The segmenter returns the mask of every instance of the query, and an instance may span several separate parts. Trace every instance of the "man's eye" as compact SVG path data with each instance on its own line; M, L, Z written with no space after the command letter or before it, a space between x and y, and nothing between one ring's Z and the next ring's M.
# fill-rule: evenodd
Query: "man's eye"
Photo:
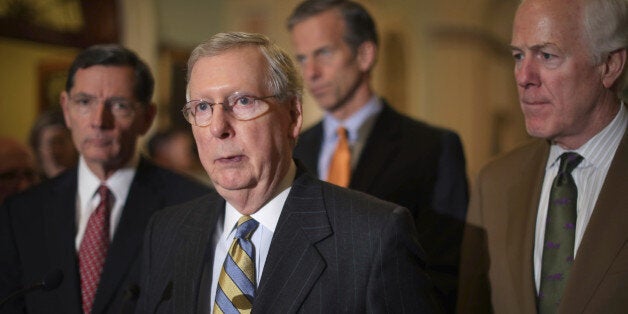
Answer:
M87 98L80 98L75 100L76 103L83 106L89 106L92 101L91 99Z
M249 106L253 104L255 100L251 97L249 96L244 96L236 99L235 105L240 106Z
M523 54L521 53L513 53L513 57L515 61L519 61L523 59Z
M198 103L198 105L196 107L196 111L199 112L204 112L210 110L211 110L211 105L207 102L203 102L205 101Z
M553 58L553 55L548 53L541 53L542 58L546 60L549 60Z
M119 110L127 110L131 108L131 106L129 103L123 102L114 102L112 105L113 108Z

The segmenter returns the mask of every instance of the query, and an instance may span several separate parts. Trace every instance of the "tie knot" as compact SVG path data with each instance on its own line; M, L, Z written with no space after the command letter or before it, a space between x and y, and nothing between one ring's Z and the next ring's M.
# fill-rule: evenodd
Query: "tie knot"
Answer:
M249 216L243 216L238 220L236 233L235 237L239 239L243 238L247 240L250 239L251 236L257 227L259 223L256 220Z
M579 164L583 159L584 158L577 153L573 152L565 152L567 153L563 153L560 157L561 160L559 173L562 174L570 174Z
M348 131L343 126L339 126L337 130L337 134L340 139L347 139Z
M104 204L105 206L103 207L107 208L111 207L112 202L113 200L113 196L107 186L103 184L98 188L97 193L99 194L100 198L100 204Z

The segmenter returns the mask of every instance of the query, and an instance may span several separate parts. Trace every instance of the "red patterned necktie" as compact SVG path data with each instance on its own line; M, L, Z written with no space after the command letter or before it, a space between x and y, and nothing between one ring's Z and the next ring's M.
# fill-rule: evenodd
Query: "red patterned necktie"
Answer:
M80 245L79 252L79 263L81 282L81 289L83 310L86 314L91 313L92 306L109 245L109 222L112 200L113 198L107 186L101 185L98 190L100 197L100 202L89 218L83 239Z

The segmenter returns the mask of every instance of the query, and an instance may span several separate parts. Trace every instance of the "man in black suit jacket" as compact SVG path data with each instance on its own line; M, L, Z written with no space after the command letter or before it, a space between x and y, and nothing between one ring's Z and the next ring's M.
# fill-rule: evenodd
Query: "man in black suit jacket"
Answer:
M435 311L436 303L431 296L431 284L424 271L423 255L410 214L406 208L323 182L312 177L290 157L302 124L301 83L298 73L288 55L262 35L242 33L220 33L195 48L188 62L188 101L183 111L192 127L202 163L211 178L217 193L160 212L153 217L147 229L143 257L142 292L138 306L138 313L216 313L238 311L266 313L327 312L360 313L366 312L427 313ZM236 223L244 218L257 223L253 231L246 231L250 238L236 238L242 231ZM250 264L239 264L237 246L249 247ZM246 276L232 275L232 271L240 269Z
M371 86L371 71L377 59L378 41L375 22L365 8L353 1L331 0L307 0L298 5L288 19L288 25L297 59L300 63L306 86L325 113L324 119L301 135L294 152L295 157L303 161L309 170L323 180L327 180L332 171L331 162L333 153L339 140L335 133L338 126L347 129L351 156L351 175L347 186L408 208L414 216L431 268L440 270L433 276L445 298L444 303L454 304L460 240L468 204L468 190L463 149L458 135L450 130L434 127L398 113L384 100L377 97Z
M207 187L161 168L139 157L136 151L137 138L147 131L153 120L155 108L151 103L153 80L148 68L133 52L116 45L92 46L77 56L71 68L66 89L60 97L66 123L71 130L74 143L80 153L79 165L55 178L7 200L0 210L0 296L4 298L10 292L39 281L55 268L62 271L63 279L59 287L51 291L36 291L9 303L2 309L10 313L121 313L126 297L132 307L139 282L139 255L143 232L151 214L159 209L186 201L207 193ZM99 184L107 186L114 198L109 219L108 235L110 241L104 262L100 269L95 294L87 303L81 282L84 278L79 256L89 224L88 220L100 200L91 198Z

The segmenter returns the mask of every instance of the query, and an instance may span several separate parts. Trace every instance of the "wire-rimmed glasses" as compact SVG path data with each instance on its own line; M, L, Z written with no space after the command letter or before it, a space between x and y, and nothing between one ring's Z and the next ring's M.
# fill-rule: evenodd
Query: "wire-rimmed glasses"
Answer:
M259 97L238 93L235 93L227 97L224 102L218 103L214 103L201 99L188 101L185 105L182 110L183 115L190 124L201 127L209 125L213 114L213 107L216 105L222 105L223 109L235 119L244 121L256 118L267 112L271 106L264 100L270 98L276 97L279 95L274 95Z

